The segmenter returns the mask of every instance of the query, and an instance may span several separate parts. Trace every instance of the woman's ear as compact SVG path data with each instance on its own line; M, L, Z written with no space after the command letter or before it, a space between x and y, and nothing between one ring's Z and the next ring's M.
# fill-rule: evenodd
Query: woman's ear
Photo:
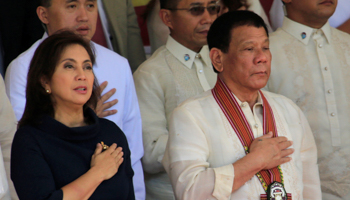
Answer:
M51 92L51 90L49 82L46 77L42 77L40 80L42 87L45 89L46 93L50 94Z
M218 72L222 72L223 70L223 54L221 50L217 48L212 48L210 51L210 58L214 67Z

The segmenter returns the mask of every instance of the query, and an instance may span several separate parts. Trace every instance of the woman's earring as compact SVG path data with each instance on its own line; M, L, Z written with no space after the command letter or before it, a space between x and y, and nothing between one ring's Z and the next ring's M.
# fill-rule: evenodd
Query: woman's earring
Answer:
M49 95L50 91L48 88L46 91Z

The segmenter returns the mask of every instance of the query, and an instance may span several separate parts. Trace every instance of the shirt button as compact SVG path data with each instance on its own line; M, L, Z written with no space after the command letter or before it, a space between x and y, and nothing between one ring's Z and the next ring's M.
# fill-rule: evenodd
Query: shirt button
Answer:
M321 48L324 46L321 44L319 44L318 47Z
M202 73L203 71L204 70L199 70L199 73Z
M324 70L327 71L328 71L328 67L325 67Z
M202 55L198 54L194 57L199 58L201 58L201 56Z
M246 105L247 104L243 103L242 102L241 107L245 107Z
M333 118L336 114L333 112L332 114L331 112L331 115Z
M332 92L332 90L330 89L327 91L330 95Z
M257 124L255 124L254 127L257 128L260 126Z

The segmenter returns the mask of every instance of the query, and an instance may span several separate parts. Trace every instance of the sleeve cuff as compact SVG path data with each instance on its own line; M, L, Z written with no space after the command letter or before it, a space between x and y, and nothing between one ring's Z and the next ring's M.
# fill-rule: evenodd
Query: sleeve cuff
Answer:
M215 168L214 167L215 177L215 182L213 194L212 194L215 198L220 199L229 199L229 198L231 194L233 185L234 177L234 168L232 164L221 167Z

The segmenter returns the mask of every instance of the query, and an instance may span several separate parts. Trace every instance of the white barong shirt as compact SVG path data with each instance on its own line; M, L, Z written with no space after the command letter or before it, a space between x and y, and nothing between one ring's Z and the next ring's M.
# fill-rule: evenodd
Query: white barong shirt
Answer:
M266 89L275 93L281 94L289 98L301 108L307 118L315 138L318 150L318 160L323 198L327 200L350 199L350 78L350 35L331 27L328 23L319 29L314 29L291 20L285 17L282 27L270 35L270 49L272 54L271 73ZM305 38L301 37L304 33Z
M235 176L233 164L246 155L242 145L234 130L214 98L210 90L184 102L175 109L170 120L169 138L163 162L165 168L170 177L177 199L187 200L192 199L247 200L260 200L260 194L266 194L258 178L254 176L236 191L231 194ZM317 151L313 136L307 121L302 112L293 102L283 96L264 91L264 95L272 108L279 136L284 136L293 142L294 153L291 155L292 161L281 165L284 179L284 185L287 193L292 193L293 200L311 199L320 200L321 196L320 186L317 163ZM252 110L247 102L242 102L236 98L256 138L263 135L262 114L262 100L259 93L258 100Z
M206 44L199 53L194 52L179 43L169 36L166 45L161 47L147 60L142 64L134 74L134 79L140 107L142 119L143 141L144 142L145 154L142 160L145 172L146 196L147 199L158 199L165 200L174 198L174 196L170 181L161 163L168 138L168 120L174 108L187 99L203 92L211 89L215 84L217 76L213 70L209 56L209 50Z

